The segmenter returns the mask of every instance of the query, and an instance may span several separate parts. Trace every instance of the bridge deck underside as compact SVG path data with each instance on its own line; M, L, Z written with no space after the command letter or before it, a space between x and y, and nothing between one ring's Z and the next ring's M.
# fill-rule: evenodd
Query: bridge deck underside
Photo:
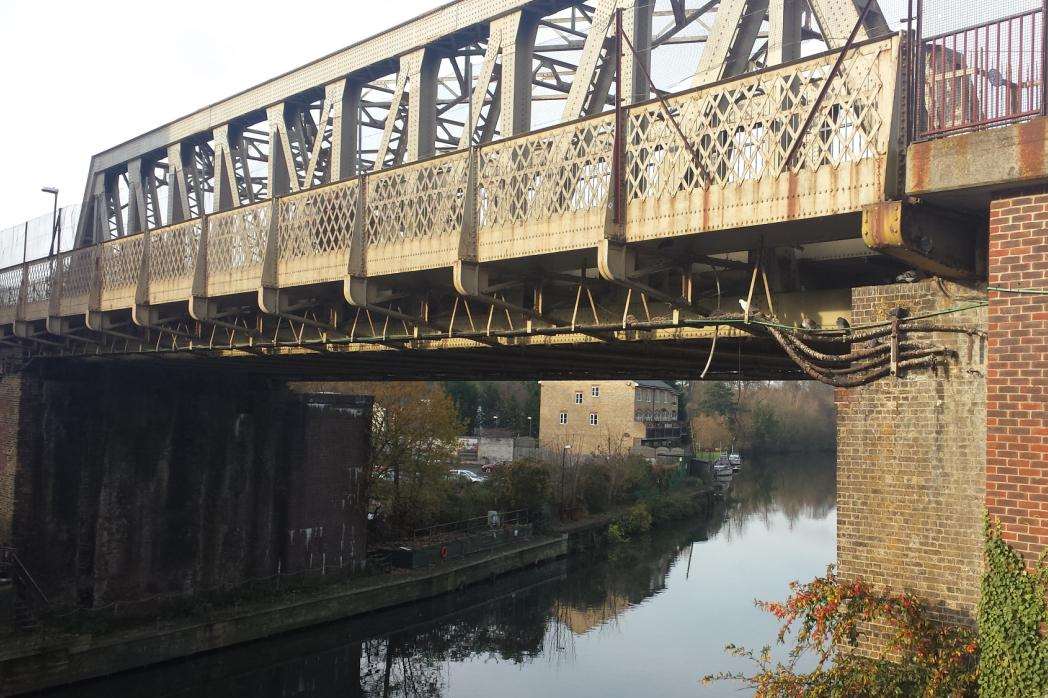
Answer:
M327 346L324 350L289 347L280 349L264 348L248 351L199 351L192 354L144 354L71 358L50 364L50 370L75 372L85 364L119 365L124 368L238 371L281 380L547 380L585 377L594 379L663 378L669 373L682 378L698 379L704 374L711 380L797 380L805 377L771 340L755 337L720 338L710 360L711 339L651 339L605 343L592 338L574 336L553 344L524 343L517 346L467 346L451 343L438 352L408 349L391 352L368 346Z

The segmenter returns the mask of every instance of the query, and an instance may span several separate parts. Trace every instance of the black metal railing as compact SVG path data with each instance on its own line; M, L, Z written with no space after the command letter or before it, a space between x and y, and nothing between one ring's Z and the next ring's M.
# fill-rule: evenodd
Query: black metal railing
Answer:
M530 522L529 511L525 509L497 513L497 522L492 520L489 516L475 517L468 519L434 525L417 529L413 532L412 539L415 540L456 535L465 535L489 529L493 527L501 528L525 525Z

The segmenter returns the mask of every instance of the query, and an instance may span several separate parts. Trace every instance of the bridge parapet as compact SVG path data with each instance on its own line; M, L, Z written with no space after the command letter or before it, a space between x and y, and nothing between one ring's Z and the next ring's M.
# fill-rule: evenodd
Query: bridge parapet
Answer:
M626 137L627 240L634 241L684 234L688 232L749 226L850 212L886 198L888 156L893 149L892 136L899 123L895 95L899 65L897 40L868 42L848 52L835 79L829 76L838 56L836 52L675 96L666 100L693 152L687 153L674 133L659 101L630 109ZM828 92L820 103L818 94L829 79ZM814 109L808 132L801 130Z

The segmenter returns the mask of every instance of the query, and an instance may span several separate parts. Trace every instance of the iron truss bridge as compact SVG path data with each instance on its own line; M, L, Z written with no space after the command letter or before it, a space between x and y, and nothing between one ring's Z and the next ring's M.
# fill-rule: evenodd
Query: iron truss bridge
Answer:
M848 0L662 0L645 3L462 0L94 156L73 251L0 270L0 353L9 363L57 359L186 362L331 376L623 375L800 376L798 367L749 313L786 326L831 325L849 317L852 286L889 280L906 266L863 243L864 211L900 200L905 124L905 41L890 33L874 2L862 13ZM684 90L659 87L686 62ZM553 109L553 125L535 131L532 121Z

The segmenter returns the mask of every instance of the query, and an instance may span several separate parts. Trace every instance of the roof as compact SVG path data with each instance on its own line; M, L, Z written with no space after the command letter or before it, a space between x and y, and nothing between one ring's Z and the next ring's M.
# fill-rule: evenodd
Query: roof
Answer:
M676 387L666 381L644 380L637 380L635 382L638 387L643 387L677 392Z

